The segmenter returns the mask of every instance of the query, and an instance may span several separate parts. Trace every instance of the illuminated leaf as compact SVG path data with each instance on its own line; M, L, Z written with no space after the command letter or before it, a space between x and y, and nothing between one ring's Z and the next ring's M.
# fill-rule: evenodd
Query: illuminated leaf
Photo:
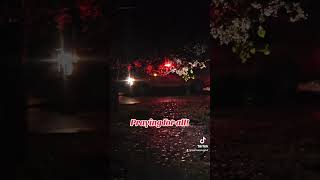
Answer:
M269 55L271 53L269 48L269 44L266 44L265 46L264 53L265 55Z
M235 53L236 51L236 47L232 47L232 52Z
M271 53L269 49L265 49L267 50L264 50L264 55L270 55L270 53Z
M261 26L259 26L258 29L257 33L259 37L264 38L266 34L266 33L265 29Z
M250 53L255 54L256 50L257 49L254 48L250 49Z

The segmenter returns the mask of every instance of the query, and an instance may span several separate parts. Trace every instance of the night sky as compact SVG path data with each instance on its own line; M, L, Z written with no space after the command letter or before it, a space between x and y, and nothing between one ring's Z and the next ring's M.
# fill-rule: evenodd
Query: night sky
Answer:
M105 1L111 3L105 3L106 7L102 7L105 11L105 16L86 33L78 33L76 42L78 47L99 48L105 51L111 46L112 55L124 57L128 56L131 59L146 56L165 56L189 43L201 41L208 41L212 40L209 33L209 0L123 0ZM277 43L281 46L295 45L297 47L302 48L308 46L317 46L320 38L318 25L319 15L319 1L315 0L305 0L303 4L306 10L309 15L309 19L305 22L295 24L283 23L272 25L272 32L271 42L273 46L278 46ZM57 48L58 42L58 34L53 22L42 14L48 13L48 9L56 7L64 7L67 1L54 1L54 3L48 1L34 0L30 0L28 5L37 18L30 27L28 47L30 56L48 56L53 49ZM124 7L128 5L136 7L134 9L122 10L116 10L120 7ZM102 24L106 24L112 30L100 31ZM111 8L114 13L109 17L105 17L110 15ZM64 38L68 39L68 35Z
M164 56L169 54L169 53L190 43L207 41L210 39L209 30L209 18L208 14L210 1L206 0L195 0L191 1L173 0L118 0L114 1L104 1L103 11L103 16L96 22L91 23L87 32L83 33L80 29L77 30L76 41L76 46L80 47L107 50L110 46L112 54L116 56L127 57L131 59L143 56ZM73 3L65 3L68 1L46 1L32 0L27 2L26 7L29 7L33 18L28 35L29 39L28 43L29 55L35 58L48 56L53 49L58 48L59 42L59 35L52 18L48 13L54 9L74 6ZM67 27L64 39L67 45L71 36L70 31ZM127 5L136 7L132 9L119 10L119 7L126 7ZM108 28L103 30L103 26Z
M209 18L208 14L209 2L205 0L190 1L174 0L176 1L164 0L151 1L143 0L138 0L133 4L136 4L136 8L134 9L120 11L114 16L113 33L114 40L113 45L115 52L123 55L127 53L129 57L142 56L153 56L158 55L163 56L189 43L201 41L207 41L209 38Z

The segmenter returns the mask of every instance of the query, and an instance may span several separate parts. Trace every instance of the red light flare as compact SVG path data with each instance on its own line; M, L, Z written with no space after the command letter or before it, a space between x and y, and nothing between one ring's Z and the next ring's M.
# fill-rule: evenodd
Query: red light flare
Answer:
M150 64L149 63L146 67L146 70L147 74L151 74L153 70L153 66Z
M133 67L131 66L133 65L128 65L127 67L128 71L131 71Z
M133 63L135 67L139 68L143 66L142 65L140 61L139 60L135 60Z
M173 66L172 61L168 58L164 58L164 66L163 64L164 67L171 68Z
M165 65L163 66L167 67L171 67L173 65L170 63L165 63Z

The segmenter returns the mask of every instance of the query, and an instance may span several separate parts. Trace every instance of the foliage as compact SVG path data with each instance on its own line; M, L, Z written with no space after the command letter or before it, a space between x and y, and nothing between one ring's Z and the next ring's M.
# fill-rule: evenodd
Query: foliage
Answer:
M191 62L185 61L180 60L182 59L175 58L174 61L176 62L176 66L175 66L171 69L170 73L175 73L180 76L186 81L190 80L191 79L195 79L194 69L199 68L199 69L203 69L206 68L205 62L200 62L197 60L195 60Z
M102 16L102 11L98 4L97 0L77 0L76 3L75 7L71 8L61 8L57 10L54 17L54 21L58 30L63 31L66 25L72 23L72 21L76 18L80 19L83 24L90 21L95 19L100 16ZM84 30L88 27L84 26L82 26L83 30ZM80 17L75 17L76 15Z
M171 57L175 63L175 66L171 69L170 73L175 73L182 77L185 81L187 81L191 79L195 79L194 69L203 69L207 67L205 63L211 60L208 58L207 47L206 45L199 43L192 43L192 44L185 46L180 53L177 53Z
M212 0L210 11L210 28L212 37L220 42L220 45L231 45L233 52L237 54L241 58L242 62L246 62L249 58L257 52L260 52L266 55L270 54L269 44L266 39L267 34L267 29L269 29L268 24L272 19L279 18L287 18L289 22L295 22L307 19L307 17L299 2L295 2L282 0L266 0L262 1L252 0ZM260 48L259 42L265 45Z
M134 60L131 63L124 65L128 68L122 67L116 68L123 71L125 70L139 72L143 71L143 73L152 76L165 76L171 73L177 74L181 77L186 81L196 78L195 73L195 69L203 69L207 67L207 62L211 60L208 59L207 47L203 44L199 43L193 43L188 45L165 57L141 58Z

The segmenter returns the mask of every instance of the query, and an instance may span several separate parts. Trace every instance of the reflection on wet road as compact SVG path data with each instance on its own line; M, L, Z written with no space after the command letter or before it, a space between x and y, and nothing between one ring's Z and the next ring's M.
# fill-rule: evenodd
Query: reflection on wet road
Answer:
M143 173L143 170L136 169L134 164L138 162L145 162L145 176L138 179L143 179L154 178L158 176L167 179L178 178L191 179L209 179L209 152L187 152L187 149L196 149L200 139L205 136L207 140L205 144L210 146L209 129L210 112L209 108L210 104L210 96L178 96L168 97L138 97L134 98L120 99L120 106L119 111L112 123L114 127L112 131L114 162L128 173L119 174L118 178L124 178L130 172ZM140 119L147 119L151 118L159 120L165 118L172 119L189 118L191 127L169 127L155 128L129 127L129 122L131 118ZM127 101L133 101L137 102L134 106L127 103ZM161 173L154 170L157 168L162 169ZM173 173L169 170L175 169Z
M119 97L119 111L110 119L105 112L81 112L70 114L63 114L54 110L35 105L41 101L34 100L29 102L34 106L28 108L27 112L29 131L34 134L44 134L33 138L34 147L36 152L50 152L55 153L57 149L65 154L75 154L79 151L83 152L100 151L103 146L100 135L96 138L95 132L100 131L109 123L110 137L112 144L108 147L113 150L110 156L113 170L114 178L121 179L129 179L126 177L142 177L138 179L187 179L194 180L199 179L204 180L209 179L209 152L187 152L187 149L196 149L203 137L207 139L204 144L210 147L209 128L210 112L209 108L210 102L210 97L206 95L200 96L174 96L152 97ZM190 119L190 127L174 127L151 128L129 127L130 118L143 119L151 118L160 120L164 118L173 119L177 120L181 118L186 118ZM60 138L52 138L50 141L46 140L47 136L55 136L61 134ZM53 159L61 156L59 155L52 155ZM71 139L75 136L81 136L81 138ZM43 158L50 158L45 154ZM70 147L67 151L64 147ZM47 146L42 146L45 142ZM93 150L89 150L92 146ZM34 157L39 155L31 155Z

